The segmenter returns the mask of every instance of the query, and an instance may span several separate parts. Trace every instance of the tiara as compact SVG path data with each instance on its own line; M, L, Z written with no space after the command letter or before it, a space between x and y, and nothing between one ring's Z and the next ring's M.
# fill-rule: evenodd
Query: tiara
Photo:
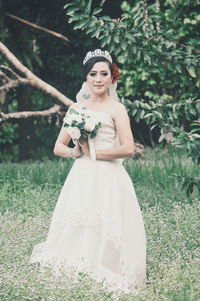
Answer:
M83 65L85 65L86 62L90 59L94 57L103 57L107 59L111 64L112 62L112 58L109 53L108 51L103 51L100 49L96 49L93 51L89 51L86 55L86 56L83 61Z

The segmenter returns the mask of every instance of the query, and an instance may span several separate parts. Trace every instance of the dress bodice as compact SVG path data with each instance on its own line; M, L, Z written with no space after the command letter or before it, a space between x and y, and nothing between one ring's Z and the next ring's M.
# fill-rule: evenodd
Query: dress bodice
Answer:
M96 160L96 150L105 150L112 149L119 145L119 141L116 128L115 123L111 116L108 112L100 111L94 111L90 109L85 106L81 107L77 107L74 109L78 112L83 113L84 109L84 113L88 113L89 116L93 119L94 119L96 124L100 123L101 125L97 132L96 136L93 138L88 138L89 147L90 151L90 157L92 160ZM80 157L84 160L87 156L84 155ZM115 159L116 162L122 161L119 159Z
M92 111L92 114L95 119L100 122L101 122L101 126L98 131L96 137L92 139L94 143L95 147L96 150L107 149L115 147L118 143L118 141L115 124L111 116L106 112L96 111Z

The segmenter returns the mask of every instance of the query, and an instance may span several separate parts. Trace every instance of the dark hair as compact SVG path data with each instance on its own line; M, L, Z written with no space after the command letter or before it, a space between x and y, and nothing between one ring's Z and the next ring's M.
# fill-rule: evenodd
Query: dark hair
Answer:
M113 74L113 67L112 65L106 58L102 57L94 57L90 59L85 63L85 65L83 67L83 71L84 81L86 81L87 76L91 70L95 63L96 64L98 62L105 62L107 63L111 73L112 76Z

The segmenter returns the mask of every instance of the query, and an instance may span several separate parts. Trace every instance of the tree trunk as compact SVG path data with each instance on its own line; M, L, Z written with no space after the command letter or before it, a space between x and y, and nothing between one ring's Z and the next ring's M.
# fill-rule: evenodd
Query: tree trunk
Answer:
M3 0L0 0L0 29L1 39L3 43L4 41L4 33L5 32L4 25L4 13L3 4ZM4 109L4 103L5 103L7 99L6 94L7 94L6 91L0 91L0 111L2 111L6 113L7 113L7 111L5 107ZM5 111L3 110L5 109Z
M18 121L19 129L19 159L20 161L30 159L31 157L31 150L33 149L34 143L34 132L33 121L32 117L27 119L21 119ZM20 86L17 90L18 110L21 111L27 110L28 111L32 111L32 103L31 98L32 90L30 87L26 87Z
M0 0L0 31L3 31L4 23L3 18L4 16L2 15L4 15L3 2L4 1Z

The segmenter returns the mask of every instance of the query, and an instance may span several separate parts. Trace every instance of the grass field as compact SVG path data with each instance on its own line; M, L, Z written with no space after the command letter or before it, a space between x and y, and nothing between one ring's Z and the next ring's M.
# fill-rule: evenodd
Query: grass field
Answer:
M33 246L45 239L50 221L52 212L65 179L72 164L72 160L56 159L55 160L20 163L1 164L0 169L0 233L1 237L0 254L0 300L5 301L16 300L51 301L91 301L116 300L112 293L107 292L88 277L81 276L75 280L64 276L54 277L48 269L40 273L39 266L28 264L29 259ZM147 270L148 276L146 288L136 296L127 295L121 296L120 301L140 300L151 301L171 300L176 301L196 301L200 299L199 290L199 272L200 266L198 260L199 195L197 191L188 199L180 187L173 174L188 175L195 175L199 173L198 168L188 159L183 154L175 152L170 149L158 150L153 151L147 150L144 159L129 159L125 161L125 166L133 181L143 214L147 236Z

